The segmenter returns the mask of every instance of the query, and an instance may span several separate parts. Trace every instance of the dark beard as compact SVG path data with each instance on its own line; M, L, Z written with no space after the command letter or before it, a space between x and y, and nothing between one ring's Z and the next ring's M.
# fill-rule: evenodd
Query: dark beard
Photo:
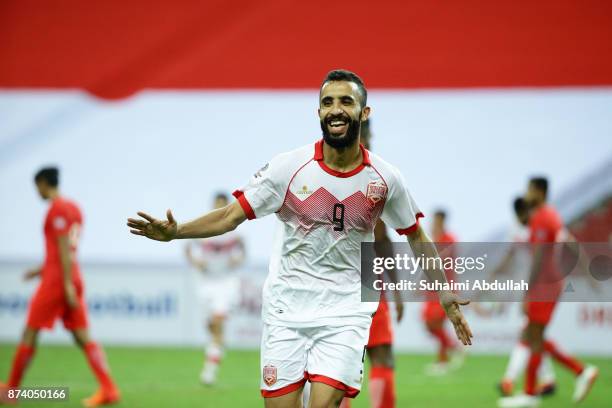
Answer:
M342 149L353 145L359 136L360 126L360 120L355 120L349 119L349 126L347 131L344 136L339 138L332 136L329 132L327 128L327 120L323 118L320 122L324 141L331 147L338 149Z

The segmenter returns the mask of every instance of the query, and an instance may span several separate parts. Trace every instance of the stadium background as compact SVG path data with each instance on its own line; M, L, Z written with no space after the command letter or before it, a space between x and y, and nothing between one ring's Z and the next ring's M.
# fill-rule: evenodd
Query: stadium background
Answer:
M63 192L83 205L85 229L80 253L88 289L93 334L105 344L140 346L196 346L204 340L190 284L194 277L183 258L182 243L166 245L135 239L128 234L123 220L140 208L158 215L170 207L181 221L208 210L214 192L238 188L273 155L316 140L321 135L316 115L318 85L327 71L341 66L361 74L369 88L374 136L373 150L399 167L425 215L442 206L450 212L450 228L464 241L502 240L511 220L511 199L521 192L529 175L546 174L552 181L552 197L572 229L583 241L612 241L612 54L608 51L612 30L612 5L606 1L541 1L536 3L468 1L449 4L392 1L373 4L363 1L344 3L282 1L130 2L109 1L98 5L69 0L59 2L5 1L0 4L0 187L0 342L15 343L22 328L26 303L35 286L21 283L19 274L42 258L42 221L46 207L37 196L31 181L34 171L43 164L60 164ZM257 349L259 339L258 290L265 273L275 220L271 217L246 224L239 230L247 243L248 263L241 271L243 282L241 309L229 328L229 344L235 348ZM612 356L612 307L608 304L564 304L551 330L563 346L586 355ZM490 319L469 312L477 338L473 353L505 352L512 346L521 320L518 307L512 305ZM422 353L434 351L418 321L418 305L410 304L396 335L398 350ZM58 328L42 341L65 344L69 337Z

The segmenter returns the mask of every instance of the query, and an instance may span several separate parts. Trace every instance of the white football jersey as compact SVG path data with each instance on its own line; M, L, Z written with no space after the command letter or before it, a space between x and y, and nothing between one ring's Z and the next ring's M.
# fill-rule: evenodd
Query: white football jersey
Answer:
M379 217L390 227L402 234L408 234L417 228L418 218L423 216L408 191L398 170L361 146L362 164L350 172L338 172L326 166L323 160L323 140L277 156L252 177L248 185L234 194L249 219L260 218L272 213L281 221L272 250L268 277L264 286L262 316L265 323L294 327L310 327L328 325L369 325L377 306L376 302L361 302L360 265L361 242L374 242L373 229Z
M241 255L243 251L241 238L233 231L221 236L194 240L190 243L193 255L197 259L201 259L206 262L206 271L201 275L205 278L211 278L224 277L233 272L236 268L232 266L231 260Z

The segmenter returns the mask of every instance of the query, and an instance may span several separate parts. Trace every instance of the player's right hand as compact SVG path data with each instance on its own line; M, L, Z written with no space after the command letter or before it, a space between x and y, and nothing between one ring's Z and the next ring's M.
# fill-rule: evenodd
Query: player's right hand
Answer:
M447 316L453 325L458 339L462 342L463 345L471 345L473 334L463 314L460 309L460 306L465 306L469 304L469 300L460 299L456 294L448 291L439 292L440 303L445 310Z
M167 210L167 220L159 220L143 212L136 213L145 220L128 218L127 222L127 226L131 228L130 233L143 236L158 241L170 241L176 237L178 228L178 225L171 212L171 210Z

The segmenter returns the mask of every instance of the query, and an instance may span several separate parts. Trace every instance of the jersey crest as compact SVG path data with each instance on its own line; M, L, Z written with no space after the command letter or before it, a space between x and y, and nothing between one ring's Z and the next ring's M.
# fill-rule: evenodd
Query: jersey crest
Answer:
M368 183L366 193L366 197L368 201L371 205L375 205L382 200L386 198L387 192L387 186L383 182L379 181Z
M263 379L265 384L269 387L275 384L277 380L277 369L275 366L271 365L266 365L263 369Z

